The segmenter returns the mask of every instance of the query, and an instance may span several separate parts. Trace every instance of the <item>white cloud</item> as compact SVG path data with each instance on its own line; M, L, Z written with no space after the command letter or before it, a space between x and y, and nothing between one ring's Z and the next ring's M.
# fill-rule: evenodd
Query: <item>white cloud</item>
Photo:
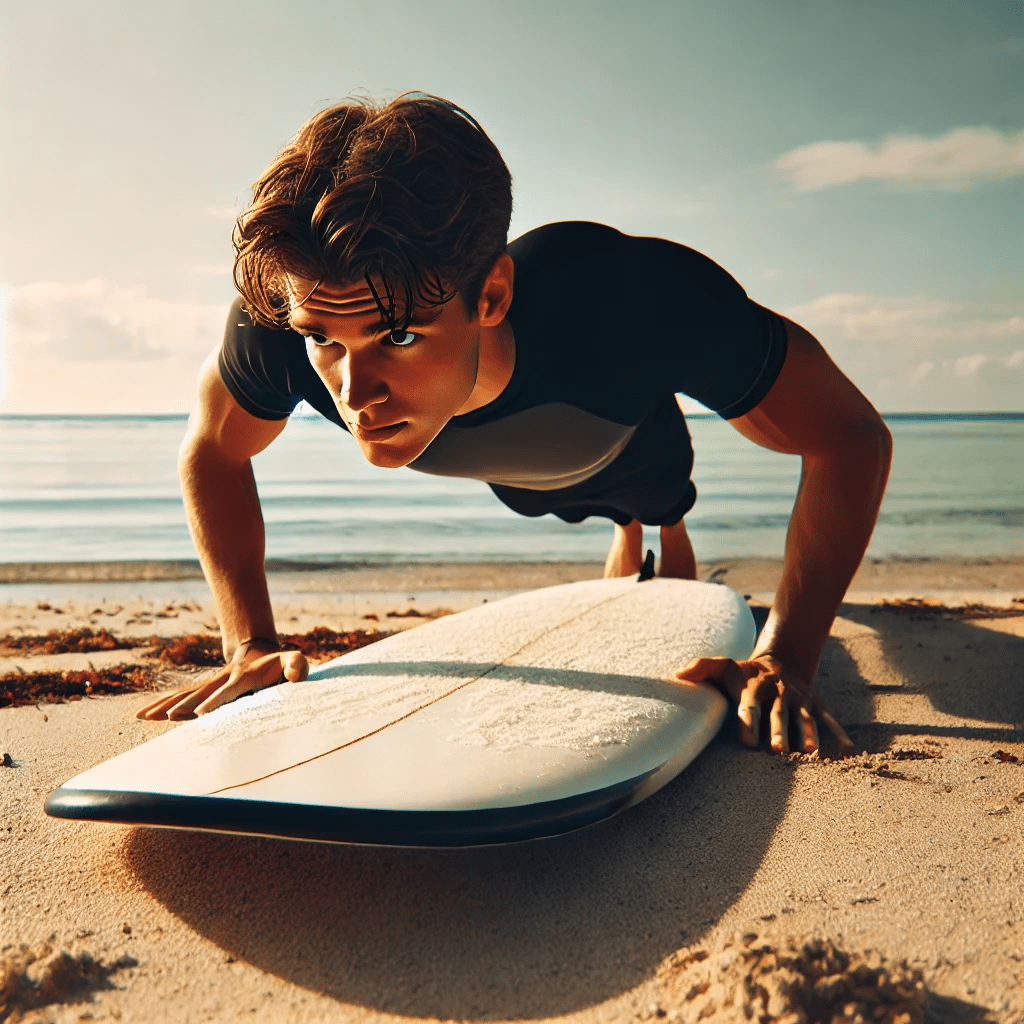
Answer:
M954 370L957 376L962 377L974 376L985 364L989 362L991 357L982 353L976 353L971 355L961 357L955 360L954 365Z
M221 335L228 304L198 304L157 299L142 289L115 288L103 280L73 283L39 282L5 289L7 301L3 314L0 361L6 367L7 389L0 402L0 411L8 413L154 413L187 411L191 406L198 367Z
M919 344L962 343L984 339L1010 339L1024 335L1024 315L1003 316L929 297L883 297L860 294L832 293L802 305L787 307L785 315L809 328L830 328L832 336L848 341L888 343L894 341Z
M947 411L1024 410L1024 350L1019 347L1024 331L1024 317L1015 310L958 303L924 296L894 297L836 293L781 311L813 332L832 354L841 368L884 411L917 410Z
M795 149L777 159L775 167L792 180L799 191L809 191L866 180L886 181L922 189L962 190L987 181L1004 180L1024 175L1024 131L1002 131L989 127L962 127L937 137L894 135L874 144L857 141L816 143Z

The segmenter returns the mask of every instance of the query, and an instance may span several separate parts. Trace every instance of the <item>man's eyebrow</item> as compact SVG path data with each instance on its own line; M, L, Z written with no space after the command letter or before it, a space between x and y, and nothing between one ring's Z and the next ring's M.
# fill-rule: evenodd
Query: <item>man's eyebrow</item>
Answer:
M360 334L365 337L374 337L391 332L387 321L381 320L374 323L369 323L361 330ZM323 325L315 321L291 327L300 334L315 334L326 336L328 331ZM408 321L408 327L418 327L429 326L436 318L426 318L414 316Z

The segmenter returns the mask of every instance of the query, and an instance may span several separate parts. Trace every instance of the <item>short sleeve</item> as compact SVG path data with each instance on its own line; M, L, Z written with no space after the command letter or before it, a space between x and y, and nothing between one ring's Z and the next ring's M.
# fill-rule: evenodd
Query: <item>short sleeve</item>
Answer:
M231 306L218 359L219 372L226 387L242 408L259 419L278 420L287 418L303 398L323 415L339 425L343 425L329 392L310 364L306 354L304 338L292 331L268 328L253 322L240 298Z
M639 244L635 266L642 269L637 286L658 297L659 316L645 315L649 322L639 346L641 362L655 362L675 391L688 395L728 420L744 415L760 403L777 379L787 355L786 327L780 317L749 299L742 287L718 264L692 249L662 239L634 239Z

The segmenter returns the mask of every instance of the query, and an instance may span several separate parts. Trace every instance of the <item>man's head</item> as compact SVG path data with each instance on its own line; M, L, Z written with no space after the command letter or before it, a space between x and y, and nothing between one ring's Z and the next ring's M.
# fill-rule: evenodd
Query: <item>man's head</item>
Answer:
M382 316L395 329L404 328L416 307L439 306L460 293L470 315L475 311L481 285L506 246L512 203L510 174L497 148L471 116L442 98L411 92L382 105L365 100L352 100L321 112L304 125L254 185L253 203L238 220L234 234L236 283L255 319L269 326L288 326L287 276L341 284L375 280Z
M322 112L305 125L254 186L254 201L235 226L235 279L254 319L270 326L291 327L306 336L310 362L331 393L340 412L370 463L393 467L407 464L419 455L452 417L493 399L510 376L515 346L504 318L512 296L512 264L505 252L511 209L511 177L498 151L472 118L445 100L411 93L382 107L355 101Z

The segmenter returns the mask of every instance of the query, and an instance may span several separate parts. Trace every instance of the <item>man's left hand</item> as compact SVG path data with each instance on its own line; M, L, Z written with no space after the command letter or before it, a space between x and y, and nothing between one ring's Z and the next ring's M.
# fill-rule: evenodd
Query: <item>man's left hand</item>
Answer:
M740 742L753 748L759 744L761 718L766 708L770 716L769 743L772 751L785 755L790 753L789 726L792 715L798 716L803 752L810 753L819 749L819 738L814 716L815 710L836 737L844 753L853 750L854 745L836 719L812 693L809 682L785 667L781 661L771 655L761 655L742 662L726 658L703 658L693 660L676 675L679 680L692 684L711 683L737 706Z

